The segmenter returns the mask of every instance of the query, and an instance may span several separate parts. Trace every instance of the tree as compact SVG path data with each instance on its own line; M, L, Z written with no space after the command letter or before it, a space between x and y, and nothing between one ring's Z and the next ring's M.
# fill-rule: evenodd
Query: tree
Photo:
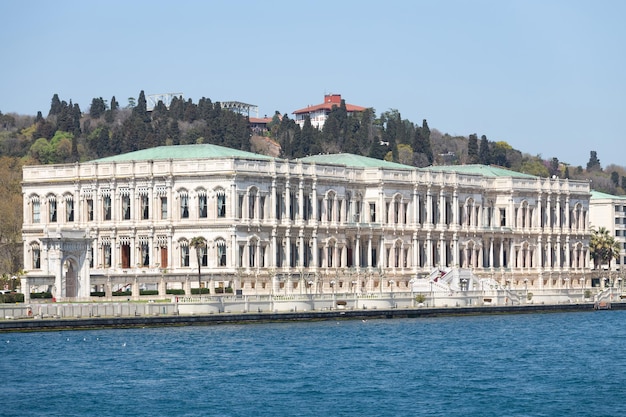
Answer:
M598 269L601 265L608 264L609 270L612 259L618 258L621 249L620 244L604 226L597 229L592 228L592 233L589 245L590 249L590 255L594 262L594 269Z
M507 142L503 141L495 142L492 149L491 163L498 166L506 167L510 167L511 165L509 158L509 153L513 151L513 149Z
M51 101L51 105L50 110L48 114L48 116L52 116L60 114L62 110L62 104L60 99L59 98L58 94L55 93Z
M190 242L190 246L194 248L196 253L198 266L198 280L199 288L198 292L201 296L201 273L202 259L207 246L207 243L205 238L201 236L197 236L192 238ZM209 289L209 295L210 293L210 287Z
M4 273L15 274L23 267L23 246L21 232L23 221L21 179L22 181L22 164L19 158L15 158L3 156L0 159L0 177L3 179L0 182L0 194L2 197L0 200L0 272Z
M479 160L478 143L478 139L476 134L472 134L469 136L468 145L468 163L471 164L476 164Z
M422 128L419 127L415 129L414 137L413 142L413 150L416 154L423 154L423 157L421 157L426 159L425 163L423 162L416 166L425 166L433 163L434 159L430 138L430 131L427 122L424 118ZM415 156L419 159L420 157L417 155Z
M481 138L479 148L479 163L485 165L489 165L491 162L491 156L488 139L485 135L482 135Z
M92 101L89 111L90 118L91 117L95 119L99 118L106 110L106 106L104 101L102 97L98 97L100 98L93 98Z
M612 171L611 174L611 180L615 187L619 187L620 185L620 177L618 172L616 171Z
M559 158L553 157L550 162L549 165L549 172L550 176L555 176L559 177L560 171L560 163L558 159Z
M597 155L596 151L590 151L590 157L589 162L588 162L586 167L587 171L601 171L602 169L600 163L600 161L597 157Z

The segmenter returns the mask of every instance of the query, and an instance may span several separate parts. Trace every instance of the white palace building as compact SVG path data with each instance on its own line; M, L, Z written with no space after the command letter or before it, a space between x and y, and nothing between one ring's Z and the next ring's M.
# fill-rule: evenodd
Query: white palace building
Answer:
M115 291L130 289L137 298L141 289L153 289L163 296L172 288L191 294L191 288L209 287L211 294L225 290L238 295L350 293L406 292L416 280L433 279L453 269L464 270L511 288L585 288L589 283L589 218L590 188L587 182L541 178L494 167L477 165L418 168L350 154L317 155L291 161L207 144L157 147L83 163L23 167L24 222L23 231L25 274L22 278L22 290L29 299L29 289L48 288L57 300L89 300L95 290L110 296ZM198 254L190 244L194 236L206 239L207 247Z

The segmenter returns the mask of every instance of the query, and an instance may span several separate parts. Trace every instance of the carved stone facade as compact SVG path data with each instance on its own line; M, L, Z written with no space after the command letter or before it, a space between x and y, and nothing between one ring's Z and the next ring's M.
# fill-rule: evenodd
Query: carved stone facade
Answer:
M207 286L213 291L226 287L243 294L271 294L347 292L409 291L411 279L429 274L436 268L454 267L472 269L475 275L488 276L503 283L538 288L564 288L575 283L582 286L589 267L589 185L585 182L539 178L491 167L480 166L415 168L352 155L325 155L289 161L247 153L224 157L215 145L191 145L188 154L176 155L166 146L159 153L147 155L144 151L81 164L25 167L23 187L25 285L51 285L57 299L88 299L90 291L103 291L107 294L128 287L136 297L140 288L157 288L163 295L168 289ZM198 254L189 244L196 235L206 238L207 248ZM201 149L213 151L208 156Z

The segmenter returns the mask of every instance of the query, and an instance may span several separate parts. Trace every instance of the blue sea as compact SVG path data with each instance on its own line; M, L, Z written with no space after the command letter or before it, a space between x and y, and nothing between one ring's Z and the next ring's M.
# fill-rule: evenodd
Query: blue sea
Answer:
M565 313L285 323L22 333L0 334L0 352L2 376L0 383L0 416L622 416L626 414L626 311L595 311L576 313Z

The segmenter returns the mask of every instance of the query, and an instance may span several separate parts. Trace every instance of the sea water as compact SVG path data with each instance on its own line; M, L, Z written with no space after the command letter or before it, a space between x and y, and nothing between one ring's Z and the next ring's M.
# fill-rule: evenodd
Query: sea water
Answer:
M1 379L0 384L0 415L5 416L622 416L626 414L626 311L598 311L594 312L472 316L379 320L359 320L183 327L18 333L0 334Z

